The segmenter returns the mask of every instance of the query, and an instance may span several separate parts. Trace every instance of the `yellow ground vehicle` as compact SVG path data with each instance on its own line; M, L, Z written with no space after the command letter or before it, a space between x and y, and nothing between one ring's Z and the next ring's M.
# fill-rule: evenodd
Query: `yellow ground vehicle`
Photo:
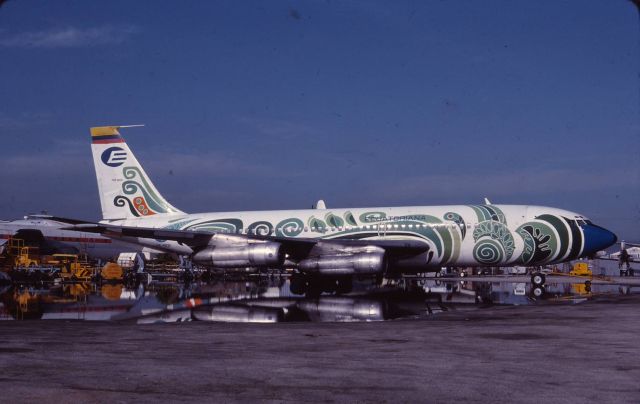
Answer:
M124 272L123 268L119 265L115 263L109 262L102 268L100 274L103 280L112 281L122 280L123 278Z
M569 273L570 275L575 276L591 276L593 275L592 271L589 267L588 263L584 262L579 262L574 264L572 269Z
M7 254L12 260L12 267L27 267L38 266L40 263L38 257L38 248L26 246L23 239L10 238L7 244L6 250Z
M591 286L590 281L586 281L586 283L579 283L571 284L571 289L572 293L580 295L586 295L591 293Z
M63 287L63 292L64 296L67 296L72 299L78 301L84 298L88 295L93 292L92 284L87 282L74 282L76 283L65 284Z
M89 280L93 277L92 268L88 263L85 257L74 254L54 254L46 260L46 264L58 267L60 270L59 276L64 280Z
M102 296L108 300L118 300L122 294L123 286L120 284L104 284L103 286L102 284L101 292Z

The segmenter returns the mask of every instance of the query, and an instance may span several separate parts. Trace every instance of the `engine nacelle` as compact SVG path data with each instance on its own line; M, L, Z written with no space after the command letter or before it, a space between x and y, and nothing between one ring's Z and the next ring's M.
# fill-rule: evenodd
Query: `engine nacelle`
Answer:
M312 320L319 321L371 321L384 320L388 311L386 305L379 301L341 297L321 297L317 300L302 300L298 302L297 307L307 313Z
M205 265L221 268L263 267L274 267L281 266L284 262L284 253L281 248L281 244L273 242L268 242L264 243L258 243L241 246L226 247L222 246L213 246L205 249L195 254L192 258L194 262Z
M365 274L374 274L384 272L386 265L385 256L383 252L366 252L346 255L341 255L323 256L305 259L299 262L298 267L303 272L317 273L325 275L342 275Z
M267 323L274 323L284 320L284 312L281 308L258 307L233 306L229 305L215 305L213 306L201 306L193 309L192 316L196 319L202 321L229 322Z

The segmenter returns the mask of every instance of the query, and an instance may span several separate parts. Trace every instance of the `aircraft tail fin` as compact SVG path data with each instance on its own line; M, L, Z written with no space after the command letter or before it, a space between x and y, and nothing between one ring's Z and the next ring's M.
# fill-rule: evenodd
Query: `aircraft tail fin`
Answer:
M92 151L98 186L102 211L103 220L118 220L168 214L182 214L182 212L171 205L157 190L117 129L125 126L91 127Z

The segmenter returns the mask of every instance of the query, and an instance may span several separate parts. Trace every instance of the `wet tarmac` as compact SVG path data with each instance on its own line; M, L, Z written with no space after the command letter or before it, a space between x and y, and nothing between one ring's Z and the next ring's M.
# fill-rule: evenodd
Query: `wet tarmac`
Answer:
M26 285L13 285L2 293L2 319L33 319L0 322L0 387L5 401L27 401L198 401L447 402L636 402L640 401L640 288L634 285L548 282L540 296L528 282L445 281L432 279L397 280L381 287L355 281L346 293L275 277L193 284L152 283L127 289L121 285L57 285L40 289ZM249 322L265 322L281 324L245 324Z
M294 276L251 276L238 279L223 278L194 283L159 281L142 282L126 285L118 283L19 283L7 285L0 289L0 320L81 320L134 322L139 324L196 321L265 323L286 322L324 322L377 321L410 318L414 319L450 311L483 309L495 305L514 305L571 304L608 297L640 293L640 278L588 279L553 276L542 288L532 285L527 276L458 278L407 278L384 280L381 285L370 279L340 279L331 281Z

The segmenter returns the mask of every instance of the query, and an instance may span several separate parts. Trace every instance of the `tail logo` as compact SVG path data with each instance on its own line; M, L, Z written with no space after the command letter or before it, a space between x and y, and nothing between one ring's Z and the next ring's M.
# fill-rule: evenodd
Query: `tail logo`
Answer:
M121 166L125 162L127 158L127 154L125 150L119 147L111 147L102 152L101 159L104 164L110 167L117 167Z

